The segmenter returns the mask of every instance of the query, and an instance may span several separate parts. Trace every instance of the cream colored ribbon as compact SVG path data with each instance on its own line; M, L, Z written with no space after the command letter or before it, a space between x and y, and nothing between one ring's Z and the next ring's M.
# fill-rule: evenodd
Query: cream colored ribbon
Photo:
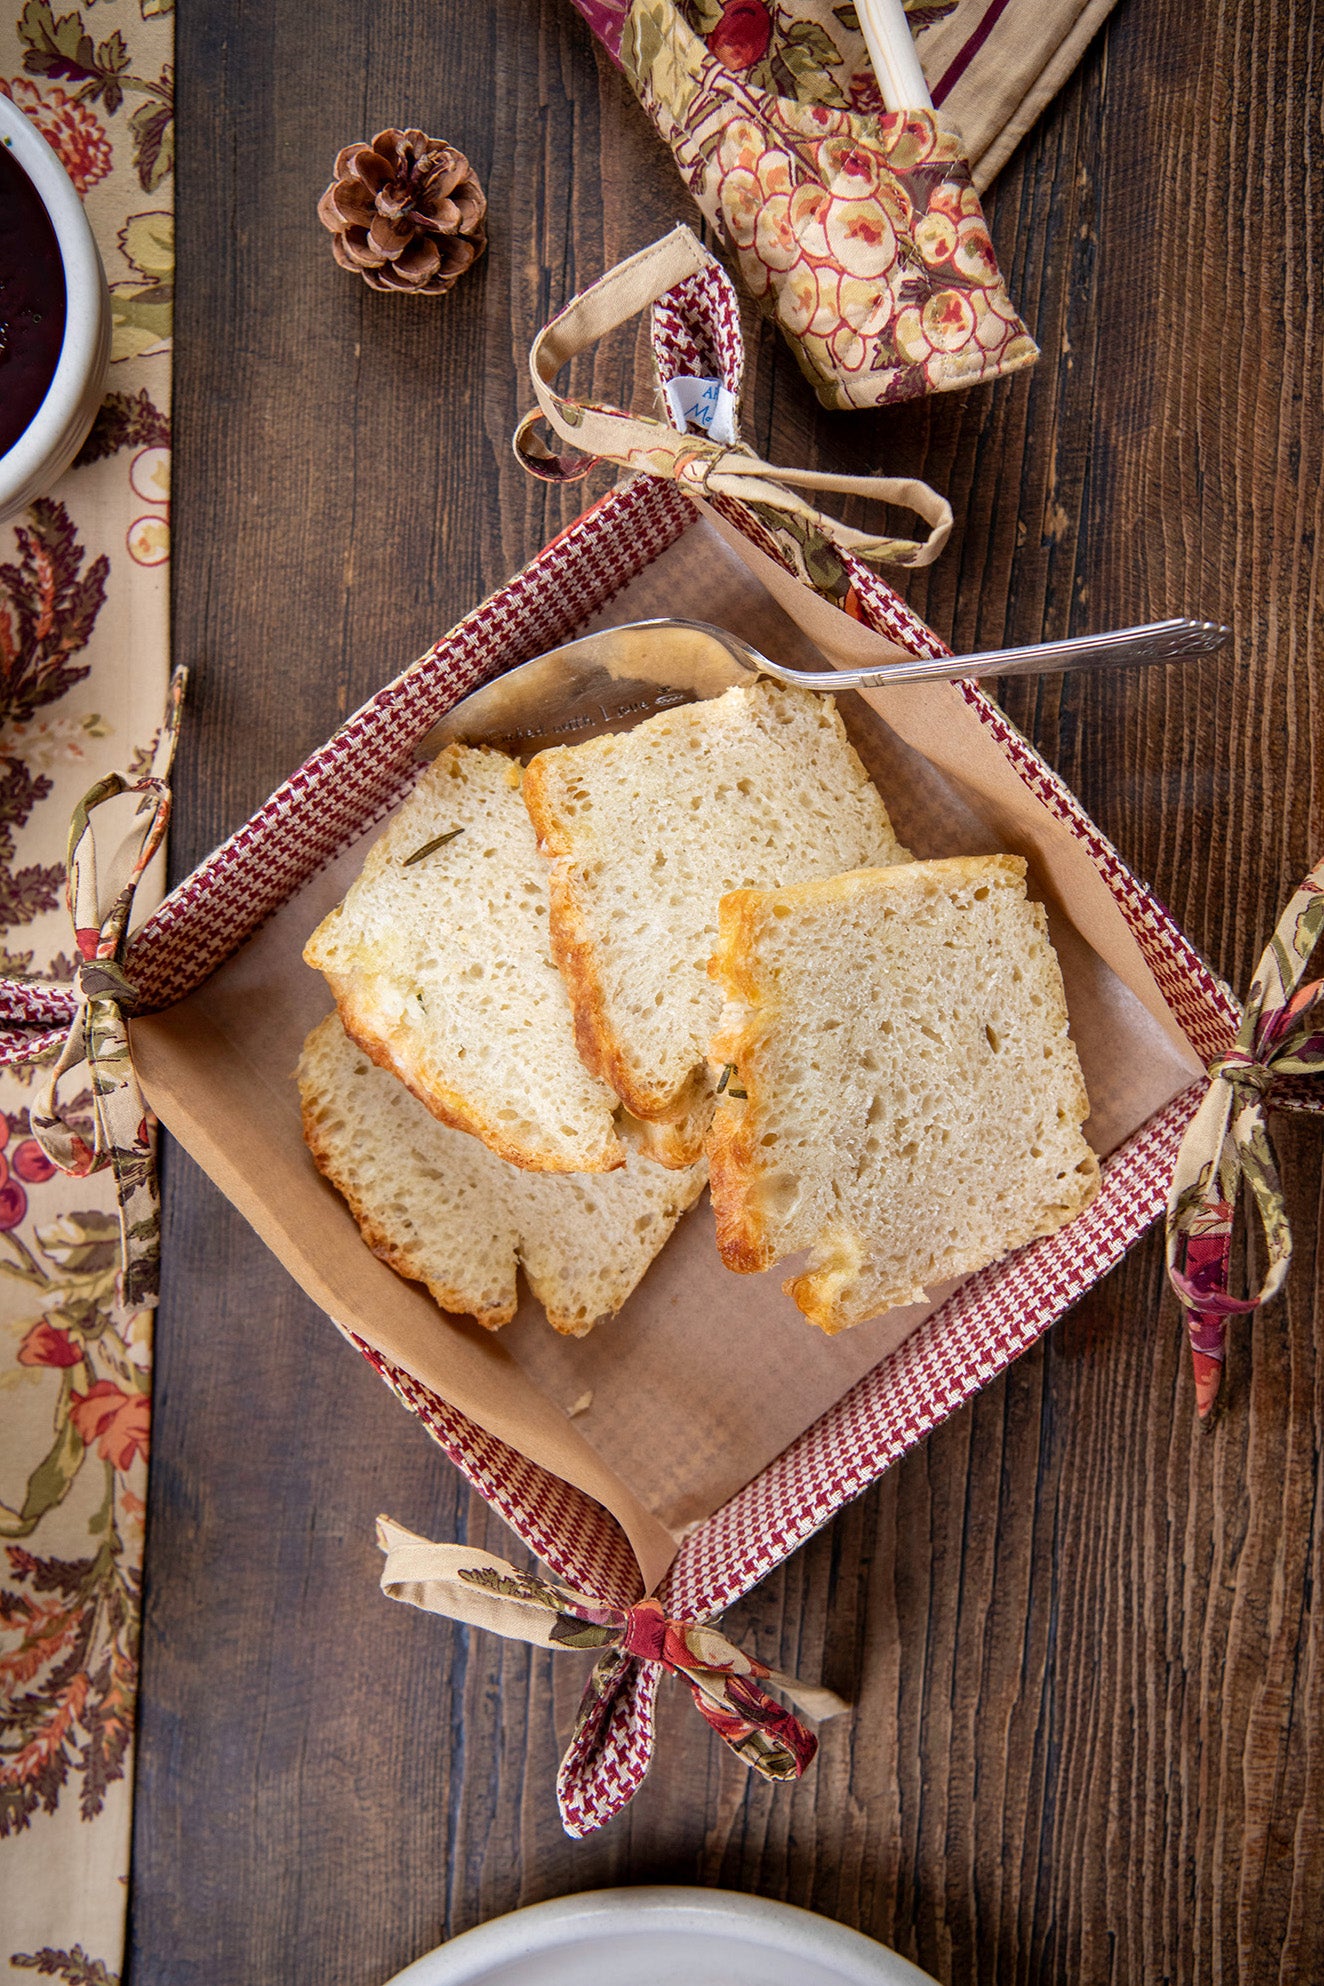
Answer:
M1169 1277L1181 1301L1191 1346L1199 1417L1209 1421L1221 1387L1229 1319L1251 1313L1281 1290L1292 1258L1292 1236L1267 1118L1274 1078L1324 1076L1324 978L1306 979L1307 972L1324 932L1324 860L1319 861L1290 900L1257 967L1233 1048L1210 1066L1210 1086L1187 1129L1176 1162L1167 1205L1167 1256ZM1230 1294L1234 1221L1244 1179L1262 1226L1266 1269L1258 1288L1247 1297Z
M819 539L872 565L921 566L931 563L945 546L954 521L949 503L917 479L829 474L769 465L743 443L731 447L610 406L566 400L550 384L567 363L688 278L715 274L725 284L725 273L688 227L680 225L662 240L628 258L571 301L537 336L530 351L530 372L539 407L525 416L514 436L515 453L530 472L551 480L573 480L605 458L629 470L671 479L694 497L723 496L751 509L767 529L786 531L801 549ZM924 540L866 534L824 514L794 493L800 489L861 496L912 510L932 527ZM586 458L572 464L552 454L533 432L540 419Z
M109 1166L114 1175L121 1236L122 1263L117 1309L124 1317L158 1302L160 1213L153 1138L131 1058L127 1022L138 997L123 968L137 887L166 834L171 807L170 777L188 671L178 667L172 674L165 715L145 773L110 773L95 783L76 807L69 832L66 895L79 957L75 978L76 1010L62 1052L30 1111L31 1132L52 1165L79 1177ZM124 797L135 801L130 822L108 859L97 838L112 816L101 811ZM84 1077L89 1091L91 1143L83 1134L87 1126L61 1096L61 1083L70 1075Z
M789 1678L744 1653L708 1622L668 1619L656 1598L623 1607L577 1592L558 1581L520 1572L508 1563L474 1547L428 1542L384 1515L377 1520L377 1540L386 1556L380 1584L388 1598L542 1648L599 1649L600 1657L585 1693L576 1732L599 1711L607 1686L615 1683L623 1657L656 1664L684 1678L701 1713L720 1737L761 1775L775 1780L798 1777L817 1750L814 1736L768 1694L765 1683L790 1699L803 1715L820 1722L849 1708L833 1691Z

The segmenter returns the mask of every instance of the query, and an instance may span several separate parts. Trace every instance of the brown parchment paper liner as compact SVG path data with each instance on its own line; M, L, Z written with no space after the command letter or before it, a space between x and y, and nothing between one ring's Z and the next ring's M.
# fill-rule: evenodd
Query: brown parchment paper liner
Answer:
M317 1174L303 1144L293 1069L304 1034L331 1006L322 981L300 959L306 936L355 875L380 823L299 891L253 941L179 1006L133 1023L133 1048L144 1090L165 1124L255 1227L309 1295L344 1331L354 1333L525 1456L594 1497L620 1520L651 1590L685 1528L714 1511L898 1344L949 1292L829 1340L807 1325L779 1288L785 1267L756 1278L731 1275L718 1259L706 1197L685 1219L622 1313L583 1341L557 1338L531 1300L498 1336L439 1312L421 1287L405 1283L371 1256L339 1198ZM1093 1111L1085 1132L1101 1154L1113 1149L1201 1072L1089 856L1021 781L959 696L945 684L843 695L839 708L907 843L920 856L1009 848L1031 861L1031 888L1047 905ZM670 613L724 623L783 659L818 661L805 626L833 661L886 660L890 645L807 592L719 521L699 522L634 579L589 626Z

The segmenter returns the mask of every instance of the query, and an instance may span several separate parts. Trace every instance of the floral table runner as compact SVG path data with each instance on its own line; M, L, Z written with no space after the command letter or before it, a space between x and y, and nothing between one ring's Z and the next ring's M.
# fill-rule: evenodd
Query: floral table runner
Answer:
M132 1741L137 1680L151 1364L151 1312L117 1330L110 1319L119 1240L110 1172L77 1181L53 1172L27 1131L34 1072L0 1072L0 1981L43 1974L85 1986L111 1986L121 1972L130 1846ZM0 528L0 975L69 979L73 942L63 893L66 838L73 805L101 772L142 763L162 714L168 670L169 428L173 229L173 0L85 0L66 13L46 0L0 4L0 89L38 124L82 195L110 279L114 333L107 397L80 459L52 493Z

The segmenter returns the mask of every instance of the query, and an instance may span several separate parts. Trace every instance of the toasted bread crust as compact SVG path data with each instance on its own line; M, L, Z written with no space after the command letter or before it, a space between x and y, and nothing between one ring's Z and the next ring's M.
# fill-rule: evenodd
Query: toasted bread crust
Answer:
M309 1033L297 1069L303 1132L315 1164L347 1204L368 1247L391 1269L425 1285L442 1307L496 1330L518 1309L519 1268L557 1333L581 1337L626 1302L682 1215L702 1193L707 1175L701 1163L680 1178L630 1153L627 1172L614 1183L594 1185L575 1177L555 1180L513 1168L466 1135L434 1122L404 1086L353 1043L334 1012Z
M451 1128L474 1135L497 1156L524 1170L557 1173L600 1173L618 1169L626 1164L626 1155L613 1129L599 1154L586 1151L566 1156L544 1146L511 1142L498 1122L474 1108L468 1096L439 1082L423 1084L415 1067L397 1056L355 1005L353 983L326 975L344 1031L374 1064L394 1075L433 1116Z
M658 1123L676 1123L693 1112L700 1090L693 1082L676 1095L644 1085L628 1060L623 1042L610 1024L590 924L572 881L572 845L565 821L558 815L548 790L546 771L536 756L525 770L522 793L541 848L549 860L550 950L570 996L577 1050L586 1068L609 1085L635 1118ZM661 1161L679 1166L693 1161L677 1159Z
M441 1308L454 1314L473 1316L484 1329L495 1330L512 1321L517 1307L517 1291L508 1304L486 1309L476 1306L470 1294L427 1277L409 1250L400 1247L368 1212L361 1198L343 1178L339 1177L308 1101L301 1102L303 1134L316 1167L346 1203L370 1251L387 1266L407 1279L424 1284Z
M706 1094L690 1115L674 1124L655 1120L627 1119L621 1128L621 1136L633 1143L642 1154L653 1162L668 1170L686 1170L704 1155L706 1140L712 1117L712 1098Z
M752 1005L760 989L753 942L763 922L765 899L776 893L742 889L728 894L720 901L718 946L709 964L709 975L722 985L728 1002L744 1009L744 1020L722 1028L709 1049L712 1062L737 1070L746 1099L732 1099L726 1091L718 1098L707 1142L711 1194L718 1248L726 1267L740 1274L759 1273L771 1267L777 1256L752 1192L759 1173L756 1121L761 1101L758 1032Z
M303 959L327 978L346 1032L375 1064L395 1075L439 1122L475 1137L506 1161L530 1172L595 1173L618 1170L626 1161L611 1121L616 1099L584 1073L574 1044L572 1011L547 949L546 869L520 794L520 765L498 751L454 745L442 752L368 850L359 877L306 941ZM494 962L532 1034L526 1039L546 1052L556 1075L516 1057L514 1036L504 1036L482 985ZM484 846L494 862L467 862L462 852L439 856L435 884L413 864L465 832L457 851ZM421 971L441 993L433 1022L407 998ZM469 936L485 926L475 906L492 918L491 946L476 958Z
M707 1145L718 1246L726 1265L739 1273L757 1273L772 1266L779 1253L759 1201L760 1186L771 1170L761 1147L770 1102L764 1046L781 1013L774 986L765 980L758 941L778 913L836 896L844 902L857 893L907 893L944 878L954 886L987 880L1024 884L1027 866L1020 856L956 857L908 868L852 871L835 878L772 890L742 890L725 895L719 907L719 937L708 971L724 990L728 1004L723 1026L709 1048L713 1064L734 1064L745 1099L719 1098ZM865 1313L851 1299L860 1250L855 1236L839 1235L819 1242L805 1271L782 1284L807 1319L831 1336L881 1310L924 1301L926 1290L915 1282L899 1282ZM1046 1209L1010 1241L1005 1253L1058 1230L1090 1203L1099 1186L1098 1160L1089 1152L1061 1201ZM1078 1062L1073 1072L1064 1071L1063 1107L1083 1121L1090 1109ZM1068 1034L1068 1015L1062 990L1049 985L1044 989L1053 1025ZM964 1276L985 1265L985 1257L973 1253L953 1265L952 1274ZM1047 915L1040 904L1029 905L1038 931L1047 935Z
M815 1256L831 1257L820 1262L812 1258L810 1268L800 1275L783 1280L782 1290L790 1296L807 1320L829 1336L837 1335L861 1319L845 1300L860 1271L864 1252L856 1236L839 1233L832 1238L831 1248L825 1246L815 1251ZM919 1285L912 1283L897 1289L888 1302L888 1308L923 1301L925 1292Z
M726 1268L741 1274L757 1274L773 1266L777 1257L763 1224L752 1205L747 1191L751 1150L741 1128L730 1125L728 1112L715 1119L708 1143L710 1187L715 1219L717 1245Z

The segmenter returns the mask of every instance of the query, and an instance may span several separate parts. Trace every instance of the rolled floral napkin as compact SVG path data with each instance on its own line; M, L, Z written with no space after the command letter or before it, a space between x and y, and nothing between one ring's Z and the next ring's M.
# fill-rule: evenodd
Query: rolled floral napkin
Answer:
M775 0L734 0L721 10L710 0L633 0L620 18L585 0L595 27L614 30L608 42L709 221L721 232L751 293L777 320L824 406L836 409L872 407L988 381L1033 363L1038 350L1007 295L958 133L932 110L881 112L853 105L850 62L820 22L775 8ZM855 14L847 5L830 17L838 30Z
M960 132L974 187L982 195L1019 142L1072 73L1117 0L905 0L930 95L945 124ZM716 59L757 86L799 100L876 114L884 109L852 3L832 0L686 0L685 17ZM614 61L618 62L630 0L572 0Z

